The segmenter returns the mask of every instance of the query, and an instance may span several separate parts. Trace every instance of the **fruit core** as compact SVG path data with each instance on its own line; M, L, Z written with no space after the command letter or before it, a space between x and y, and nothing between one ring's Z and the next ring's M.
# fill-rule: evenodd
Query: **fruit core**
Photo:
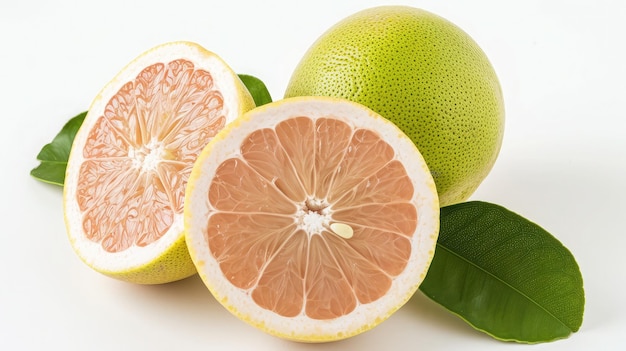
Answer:
M326 199L321 200L315 198L309 197L305 202L299 205L295 217L299 229L304 230L309 236L314 235L320 235L325 230L329 231L345 239L351 238L353 234L353 230L351 226L347 224L338 222L333 222L332 217L332 211Z
M164 161L166 153L163 143L155 139L153 139L146 145L137 148L129 147L128 157L132 160L133 167L142 171L140 172L148 172L157 170L159 162Z

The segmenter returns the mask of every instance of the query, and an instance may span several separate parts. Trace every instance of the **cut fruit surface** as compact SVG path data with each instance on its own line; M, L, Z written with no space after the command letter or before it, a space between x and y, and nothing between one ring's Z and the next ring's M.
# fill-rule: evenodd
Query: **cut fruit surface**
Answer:
M184 192L193 163L204 146L228 123L255 106L252 98L239 78L219 57L196 44L188 42L174 42L158 46L142 54L122 70L95 98L73 143L67 167L64 189L64 207L66 224L70 240L75 251L93 269L119 279L140 283L162 283L184 278L195 273L195 267L191 261L184 241L183 220Z
M303 97L279 101L254 109L227 126L203 150L193 168L186 191L185 214L186 239L190 254L204 282L219 302L238 317L276 336L299 341L330 341L346 338L370 329L387 318L410 298L424 278L434 253L439 225L439 205L434 182L421 155L413 143L393 124L362 105L340 99Z

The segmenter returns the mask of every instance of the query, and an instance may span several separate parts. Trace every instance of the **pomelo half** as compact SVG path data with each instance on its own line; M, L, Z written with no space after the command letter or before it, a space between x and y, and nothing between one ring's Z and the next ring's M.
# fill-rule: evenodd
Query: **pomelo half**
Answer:
M392 123L362 105L341 99L317 97L302 97L283 100L256 108L230 124L215 137L201 153L192 171L186 192L185 215L186 240L192 258L203 281L219 302L241 319L273 335L297 341L318 342L342 339L369 330L387 318L410 298L424 278L434 253L439 226L439 206L434 182L421 154L410 139Z
M254 107L253 99L232 69L215 54L194 43L186 42L173 42L158 46L142 54L123 69L95 98L83 123L74 140L68 163L64 187L64 209L66 226L72 247L84 262L98 272L123 280L139 283L163 283L185 278L195 273L195 268L188 254L183 234L183 220L184 192L193 163L204 146L228 123L244 112Z
M345 98L365 105L394 122L411 138L425 158L437 185L441 207L466 200L477 188L491 170L500 151L504 130L504 102L498 78L486 55L476 42L460 28L445 19L426 11L408 6L382 6L363 10L344 19L326 31L307 51L294 71L285 93L285 97L304 96L328 96Z

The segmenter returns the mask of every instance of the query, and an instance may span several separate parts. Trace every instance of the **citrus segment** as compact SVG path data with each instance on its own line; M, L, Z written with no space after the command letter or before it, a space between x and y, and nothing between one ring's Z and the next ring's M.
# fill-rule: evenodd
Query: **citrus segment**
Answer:
M186 193L185 214L186 240L193 260L204 282L219 301L234 314L274 335L302 341L334 340L354 335L371 328L402 306L419 286L432 259L438 231L438 201L434 182L417 148L395 125L360 104L332 98L295 98L272 103L248 112L221 131L203 150L193 168Z
M193 163L202 149L227 123L254 106L250 95L231 69L214 54L193 43L175 42L159 46L141 55L127 66L105 87L94 101L74 141L66 175L64 200L68 233L74 248L81 258L95 270L122 279L145 283L160 283L183 278L194 273L195 269L189 257L185 257L182 227L182 214L184 203L184 192Z

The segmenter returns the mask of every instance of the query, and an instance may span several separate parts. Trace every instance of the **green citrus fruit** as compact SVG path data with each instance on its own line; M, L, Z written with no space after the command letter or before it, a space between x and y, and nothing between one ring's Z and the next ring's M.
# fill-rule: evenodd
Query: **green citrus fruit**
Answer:
M307 52L295 70L286 90L285 97L304 96L328 96L345 98L365 105L393 122L411 138L423 155L435 181L442 206L464 201L473 193L490 171L500 150L504 128L504 108L501 88L495 72L484 52L468 34L447 20L423 10L404 6L383 6L364 10L342 20L321 36Z

